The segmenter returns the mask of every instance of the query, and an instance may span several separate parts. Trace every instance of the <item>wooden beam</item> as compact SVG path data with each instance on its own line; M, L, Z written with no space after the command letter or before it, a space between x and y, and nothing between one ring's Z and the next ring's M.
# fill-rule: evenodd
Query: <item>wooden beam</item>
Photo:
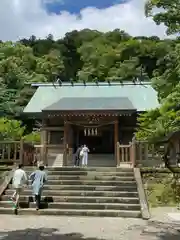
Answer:
M39 130L43 131L44 130L51 131L63 131L64 130L64 126L59 127L55 127L45 126L46 127L43 127Z
M129 110L124 111L114 110L109 110L101 111L103 110L97 111L93 111L87 110L83 111L77 110L72 110L70 111L66 111L62 112L58 111L54 112L48 112L45 114L49 117L62 117L62 118L66 117L70 117L74 116L76 117L80 116L83 117L92 116L107 117L114 116L112 117L125 116L130 116L135 112L127 111Z

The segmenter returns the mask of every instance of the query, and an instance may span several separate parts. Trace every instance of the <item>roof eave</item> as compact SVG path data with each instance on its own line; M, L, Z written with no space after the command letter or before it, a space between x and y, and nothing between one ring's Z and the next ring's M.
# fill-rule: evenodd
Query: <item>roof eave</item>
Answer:
M76 82L72 83L68 82L62 82L61 84L57 83L31 83L31 86L34 87L53 87L51 86L57 87L72 86L116 86L133 85L139 85L144 86L151 85L151 82L134 82L130 81L122 82L117 81L113 82L85 82Z

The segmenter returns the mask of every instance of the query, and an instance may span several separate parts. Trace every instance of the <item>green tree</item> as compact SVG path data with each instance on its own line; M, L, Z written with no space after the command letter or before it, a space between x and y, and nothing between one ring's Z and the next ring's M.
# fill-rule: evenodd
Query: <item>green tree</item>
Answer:
M160 108L155 110L149 111L143 114L141 114L138 120L139 124L138 130L135 136L139 139L145 139L151 141L157 141L163 138L169 134L169 133L174 131L179 130L180 126L180 103L179 105L180 99L180 84L178 84L174 89L172 93L171 93L164 99L162 101Z
M3 140L12 140L17 141L21 139L24 133L25 129L26 128L22 126L22 122L21 121L6 119L8 118L0 118L0 139Z
M176 45L173 50L172 47L169 47L169 52L163 57L158 60L157 65L158 63L158 67L155 71L154 69L154 77L152 80L153 85L156 90L157 90L159 97L160 101L161 100L165 98L173 91L176 86L180 81L180 44L176 44Z
M36 57L33 52L32 48L25 46L20 43L4 42L6 43L0 43L0 82L1 86L0 101L0 109L1 115L14 115L18 113L27 103L34 92L28 87L25 85L35 82L51 82L55 80L64 71L62 59L59 50L53 50L46 55L42 57Z
M23 139L28 142L39 143L40 143L41 135L40 137L40 132L38 131L35 131L31 132L31 133L24 136Z
M145 6L145 12L146 16L150 17L149 16L153 17L153 19L158 25L163 24L167 27L167 33L168 35L180 32L180 1L178 0L169 0L171 1L165 0L147 0L147 2ZM159 11L155 11L157 7Z

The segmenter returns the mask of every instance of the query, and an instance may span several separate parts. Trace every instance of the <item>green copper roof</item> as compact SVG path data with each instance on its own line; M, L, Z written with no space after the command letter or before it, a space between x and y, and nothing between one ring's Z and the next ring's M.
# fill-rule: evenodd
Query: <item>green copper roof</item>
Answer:
M150 84L144 84L146 85L138 84L123 84L125 85L117 84L98 84L100 85L92 84L88 85L78 84L70 85L72 84L63 84L62 86L58 86L54 87L53 85L50 84L46 85L40 85L37 89L35 93L28 104L24 109L24 113L40 113L44 109L64 98L77 98L83 101L88 98L128 98L129 100L137 111L144 111L148 110L153 109L159 106L157 95L156 91L152 88ZM73 101L71 101L71 102L73 106Z
M109 98L103 97L87 98L83 98L83 100L82 102L82 98L76 97L78 98L62 98L58 101L54 103L48 107L43 110L44 111L74 111L74 110L78 111L93 110L97 111L98 110L136 110L133 105L131 101L126 97L107 97Z

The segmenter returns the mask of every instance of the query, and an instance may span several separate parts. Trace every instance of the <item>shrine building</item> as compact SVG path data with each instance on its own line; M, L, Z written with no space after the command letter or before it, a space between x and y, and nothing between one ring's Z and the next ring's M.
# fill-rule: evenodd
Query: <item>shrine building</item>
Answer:
M32 87L38 88L24 110L24 113L30 118L38 119L42 123L41 132L41 144L47 147L49 152L63 155L63 165L70 164L73 154L79 145L86 144L90 150L89 159L90 165L109 166L115 166L116 164L114 156L116 152L116 143L125 144L129 144L136 130L137 124L137 118L139 114L148 110L153 109L159 106L157 93L152 87L149 82L139 82L135 84L131 82L126 82L122 84L117 82L70 83L64 83L58 84L46 84L42 83L32 84ZM108 160L103 163L101 161L107 157Z

